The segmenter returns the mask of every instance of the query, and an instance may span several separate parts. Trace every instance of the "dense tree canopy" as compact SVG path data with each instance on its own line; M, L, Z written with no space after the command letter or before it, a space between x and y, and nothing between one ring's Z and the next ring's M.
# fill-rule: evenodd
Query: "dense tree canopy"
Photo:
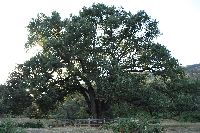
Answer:
M38 54L19 66L17 71L23 75L23 84L28 91L32 96L43 112L50 110L58 103L63 100L66 95L71 93L78 92L83 95L88 105L90 112L93 117L101 117L103 112L110 107L108 103L112 101L117 101L122 99L134 103L138 101L142 102L142 91L138 89L143 82L147 80L147 75L155 76L159 76L164 82L181 76L183 72L176 59L171 56L169 51L162 45L155 42L156 38L161 34L158 28L158 22L147 15L146 11L139 11L135 14L126 11L122 8L117 8L113 6L107 6L103 4L95 4L88 8L84 7L77 16L73 15L63 20L57 12L52 12L51 17L44 14L39 14L37 18L32 19L27 28L29 32L28 41L25 46L29 49L35 46L39 46L43 49Z
M23 111L32 104L33 99L29 93L27 93L27 91L23 83L23 76L21 73L14 71L10 74L9 80L7 81L6 85L1 85L0 89L1 101L1 113L17 114L16 115L22 114Z

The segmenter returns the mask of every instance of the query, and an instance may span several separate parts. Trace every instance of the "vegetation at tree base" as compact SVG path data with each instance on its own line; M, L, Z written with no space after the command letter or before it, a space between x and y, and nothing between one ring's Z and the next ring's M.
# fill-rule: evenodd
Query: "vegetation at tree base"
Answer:
M49 114L50 117L58 119L72 119L70 120L79 119L88 119L90 117L87 111L88 109L86 108L87 106L83 96L79 94L72 94L74 95L67 96L64 103L63 103L57 108L51 112Z
M38 118L53 115L70 119L91 117L96 118L105 118L128 117L135 116L143 114L149 117L168 118L183 114L186 112L200 111L200 97L199 92L200 83L198 78L192 78L185 75L184 70L179 64L177 60L171 56L166 47L160 44L155 41L160 34L158 27L158 22L147 15L146 11L139 11L135 14L126 11L122 8L117 8L113 6L107 6L103 4L94 4L88 8L84 7L77 16L73 15L65 19L61 19L59 13L53 11L51 17L44 14L39 14L36 18L32 19L28 26L28 41L25 46L28 50L34 47L40 47L42 50L23 64L19 64L11 74L6 84L1 86L0 108L2 113L9 113L17 115L21 114L25 114L30 117Z
M103 126L103 128L108 129L112 129L114 133L130 133L134 132L141 133L160 133L164 132L164 128L158 123L154 124L154 125L149 121L143 119L143 120L138 119L134 118L125 118L127 119L122 118L120 119L116 122L108 124Z
M37 123L33 122L26 122L24 123L19 123L18 122L17 127L26 128L44 128L44 124L40 122L35 122Z

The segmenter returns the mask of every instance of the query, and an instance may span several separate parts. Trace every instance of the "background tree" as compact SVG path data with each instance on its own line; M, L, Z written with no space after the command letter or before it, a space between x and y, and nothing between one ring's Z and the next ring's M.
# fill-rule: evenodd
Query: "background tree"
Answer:
M188 76L193 79L195 80L199 80L200 76L200 64L192 64L194 65L189 65L185 67L184 68L185 71L187 75Z
M7 107L4 103L5 98L6 100L5 92L7 91L6 86L6 85L1 84L0 87L0 115L6 114L7 112Z
M2 102L4 106L6 111L3 113L9 114L7 113L12 114L19 115L23 114L23 111L32 104L33 98L30 94L28 89L25 89L22 79L23 79L23 75L20 73L16 71L13 71L10 75L9 79L6 83L3 88L3 90L1 90Z
M35 46L40 46L43 50L28 61L18 67L18 71L23 74L23 82L29 90L36 102L41 108L45 112L55 107L56 104L64 100L65 95L72 93L77 92L83 95L90 110L91 115L96 118L98 117L102 117L104 112L108 110L110 102L120 99L128 100L134 103L138 100L140 103L141 99L137 99L141 94L137 87L143 83L144 76L142 76L144 72L148 72L155 76L160 76L164 82L165 81L181 76L183 73L176 59L172 57L167 49L162 45L155 42L155 39L161 34L157 26L158 22L147 15L145 11L140 11L135 14L126 11L122 8L117 8L113 6L107 6L103 4L93 4L92 7L87 8L85 7L80 11L78 16L71 15L69 18L62 20L58 12L53 12L51 17L44 14L39 14L38 17L32 20L27 27L29 32L28 41L25 46L29 49ZM136 98L127 99L130 91L132 96L136 95Z

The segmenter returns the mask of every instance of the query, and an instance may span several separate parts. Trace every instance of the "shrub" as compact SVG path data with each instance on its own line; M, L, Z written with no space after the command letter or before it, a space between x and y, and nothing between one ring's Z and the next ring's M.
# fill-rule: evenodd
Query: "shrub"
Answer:
M35 123L33 122L28 122L24 123L20 123L16 125L19 127L26 128L44 128L44 124L40 122Z
M193 112L187 111L189 112L182 112L178 118L179 121L186 122L200 122L200 112L196 111L197 112Z
M21 128L16 126L18 125L10 119L7 119L3 121L0 125L0 133L25 133L25 131Z
M113 123L108 124L103 126L103 128L108 129L112 129L114 133L130 133L134 132L141 133L160 133L164 132L164 130L159 123L153 124L147 121L142 121L138 119L132 118L122 118L120 119L119 119Z

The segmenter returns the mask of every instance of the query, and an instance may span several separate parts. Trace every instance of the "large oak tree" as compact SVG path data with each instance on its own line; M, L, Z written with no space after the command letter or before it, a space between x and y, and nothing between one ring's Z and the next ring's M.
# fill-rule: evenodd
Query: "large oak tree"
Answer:
M158 28L158 22L147 15L146 11L139 11L135 14L126 11L122 8L117 8L113 6L107 6L103 4L94 4L88 8L84 7L79 13L79 15L71 15L70 17L63 20L57 12L52 12L52 16L47 16L44 14L39 14L37 18L32 19L28 26L29 35L28 36L28 41L25 46L29 49L35 46L39 46L43 49L38 54L23 64L19 65L18 70L23 76L24 80L23 83L32 95L36 102L41 108L42 111L47 111L59 102L64 100L65 95L75 92L78 92L83 95L88 105L89 111L94 118L102 117L102 113L106 110L108 103L113 100L120 100L120 96L124 96L124 99L131 100L134 104L134 99L129 99L130 94L138 93L133 89L139 86L143 79L140 73L148 72L153 75L162 77L164 81L181 75L182 71L177 60L172 57L167 49L162 45L155 42L156 38L161 34Z

